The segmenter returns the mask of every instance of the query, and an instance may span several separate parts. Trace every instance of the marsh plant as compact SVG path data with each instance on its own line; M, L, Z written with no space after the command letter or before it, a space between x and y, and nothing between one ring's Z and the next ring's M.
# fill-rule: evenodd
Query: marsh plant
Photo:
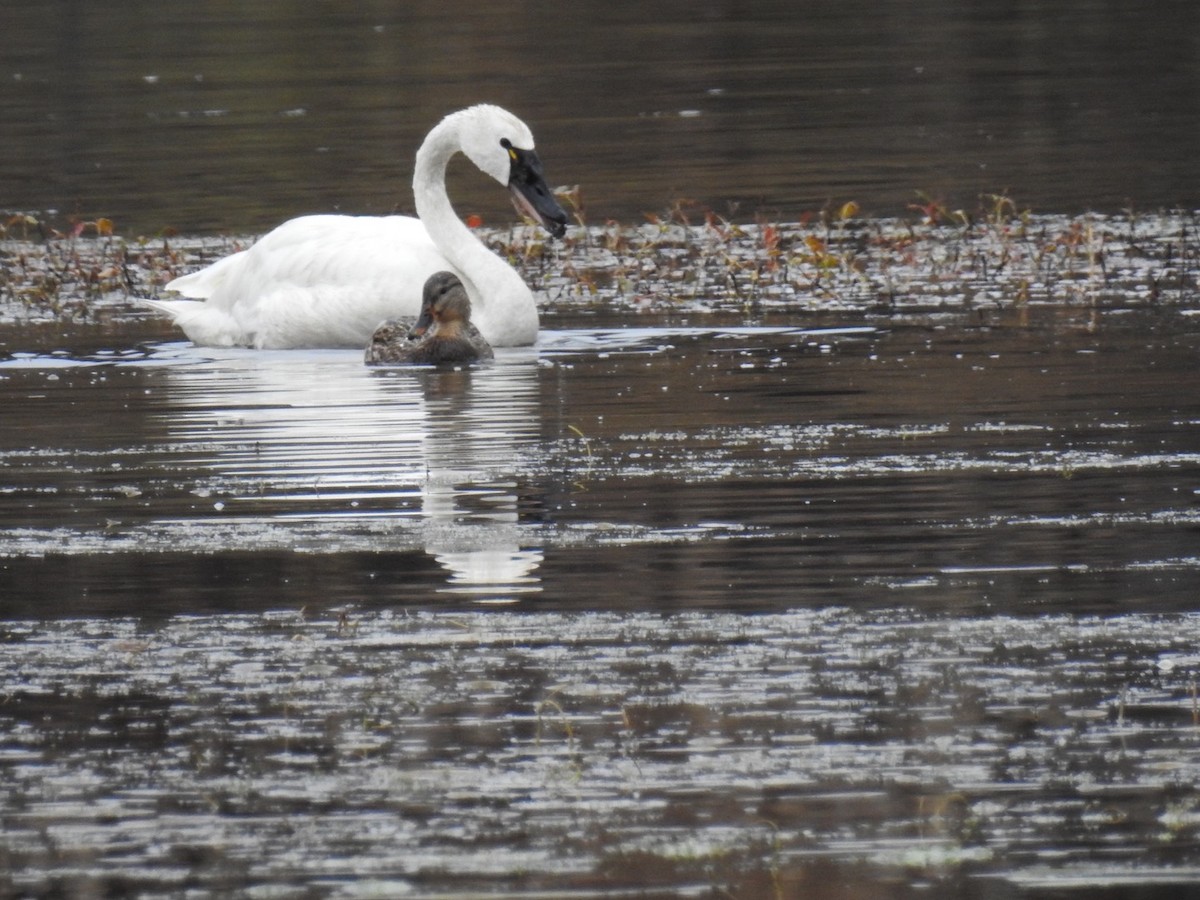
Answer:
M919 193L903 218L866 217L856 202L832 204L785 224L761 216L742 224L695 203L681 201L639 223L589 223L579 188L558 192L575 224L564 239L552 242L530 225L478 230L490 247L511 261L540 294L544 310L599 307L616 310L765 312L850 311L882 313L1022 307L1037 304L1063 304L1107 308L1156 303L1194 303L1200 282L1200 227L1196 212L1061 215L1032 213L1006 194L985 195L971 212ZM106 310L127 308L136 297L157 297L168 280L252 243L254 239L181 237L168 229L155 236L123 237L109 218L73 219L59 225L27 212L0 216L0 309L5 319L88 319Z

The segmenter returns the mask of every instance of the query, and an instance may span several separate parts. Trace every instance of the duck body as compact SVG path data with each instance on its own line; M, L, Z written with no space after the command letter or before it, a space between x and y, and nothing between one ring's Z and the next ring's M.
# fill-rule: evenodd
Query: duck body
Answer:
M421 313L414 325L400 320L387 320L375 329L365 351L365 362L369 365L459 365L495 358L492 348L471 320L471 303L461 280L451 272L439 272L430 277L424 284Z
M432 333L426 338L413 339L386 332L386 323L374 332L366 356L366 364L374 366L401 365L464 365L494 358L494 352L472 325L469 333Z
M185 298L147 301L172 317L192 341L200 345L269 348L362 347L382 319L419 315L424 282L436 272L447 271L459 278L471 302L476 326L489 343L501 346L532 344L539 328L535 297L518 272L484 246L454 213L444 188L445 167L453 155L462 151L483 171L507 186L523 209L557 237L565 231L566 216L545 183L530 131L515 115L486 104L449 115L430 132L418 151L413 183L418 218L311 215L287 221L246 249L165 286Z

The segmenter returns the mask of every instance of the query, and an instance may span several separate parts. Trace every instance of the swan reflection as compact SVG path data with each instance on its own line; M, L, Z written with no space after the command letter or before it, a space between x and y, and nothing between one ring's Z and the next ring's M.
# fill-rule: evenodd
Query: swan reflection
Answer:
M361 353L350 351L270 351L217 350L186 347L167 368L170 406L163 416L172 439L192 449L194 465L206 474L197 490L221 498L220 514L237 523L269 522L275 534L281 524L325 543L316 549L424 550L440 563L447 576L436 588L484 601L504 601L540 589L541 549L529 546L520 521L522 474L540 438L538 371L534 350L505 350L494 363L474 369L448 370L364 367ZM230 531L252 541L253 528Z

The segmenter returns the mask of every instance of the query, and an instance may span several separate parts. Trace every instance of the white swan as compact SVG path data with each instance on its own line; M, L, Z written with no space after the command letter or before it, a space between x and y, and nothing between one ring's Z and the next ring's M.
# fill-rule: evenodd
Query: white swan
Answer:
M284 223L248 248L165 285L190 300L148 300L149 305L169 314L195 344L265 348L363 347L383 319L418 315L425 279L441 269L455 272L468 290L476 326L493 346L531 345L538 331L538 313L532 293L516 270L487 249L455 215L445 191L445 169L452 156L461 150L480 169L508 187L523 210L556 237L565 233L566 215L545 182L530 129L512 114L496 106L479 105L451 114L431 130L417 152L413 183L417 217L304 216Z

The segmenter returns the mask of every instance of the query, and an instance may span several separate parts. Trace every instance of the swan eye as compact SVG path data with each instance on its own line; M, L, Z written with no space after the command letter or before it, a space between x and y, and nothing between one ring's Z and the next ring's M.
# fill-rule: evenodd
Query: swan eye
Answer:
M517 154L508 138L502 138L500 141L500 145L507 150L509 156L512 161L517 161Z

